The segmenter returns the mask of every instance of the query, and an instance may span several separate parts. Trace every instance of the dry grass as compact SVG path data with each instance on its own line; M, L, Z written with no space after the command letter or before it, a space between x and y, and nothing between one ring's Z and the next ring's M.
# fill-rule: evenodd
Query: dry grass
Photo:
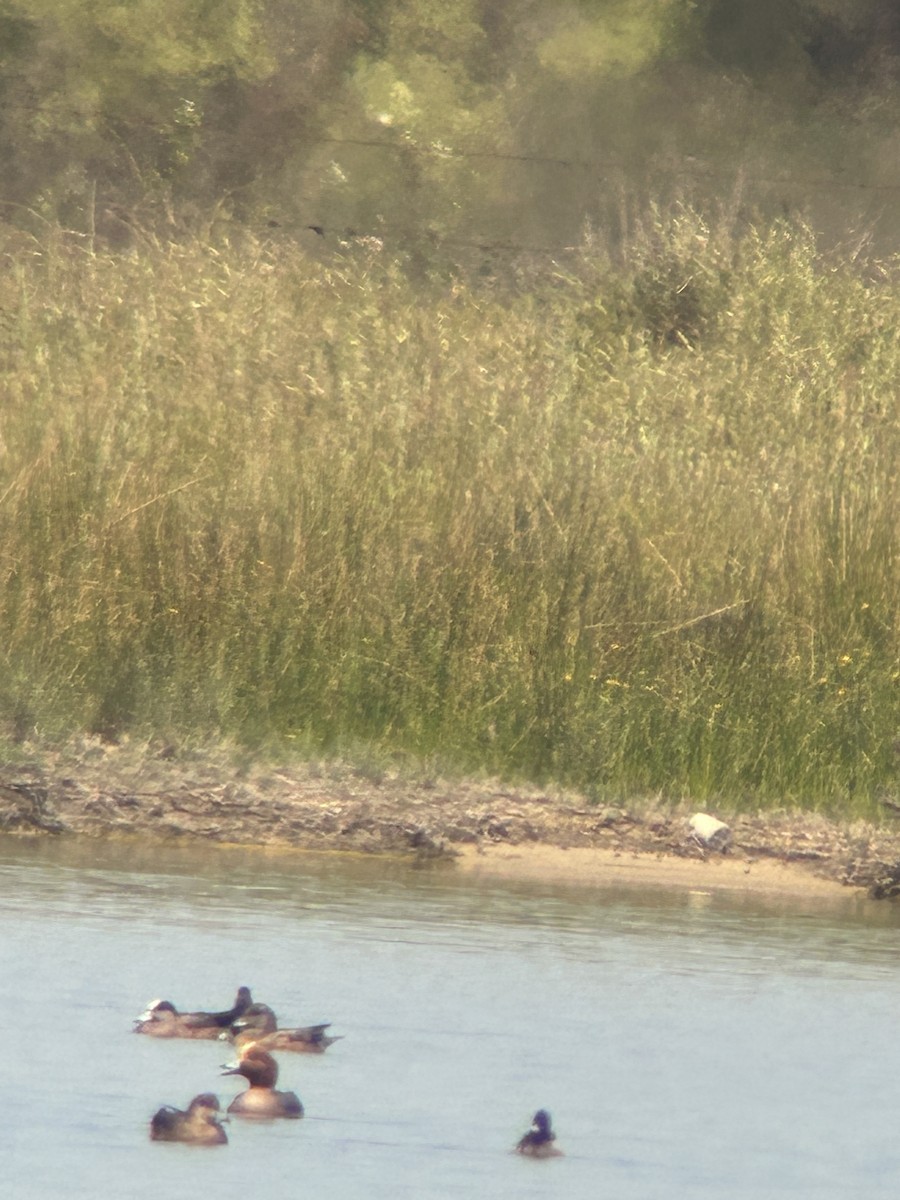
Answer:
M357 747L582 788L600 798L652 790L700 801L718 796L752 807L786 800L861 815L897 778L900 565L897 552L900 280L892 266L826 259L803 227L719 234L683 210L640 234L622 267L593 256L533 277L526 292L456 280L415 284L374 244L324 266L290 244L261 243L248 234L158 243L114 255L71 244L60 232L29 243L9 233L0 283L5 400L0 437L0 713L10 738L47 740L80 728L114 736L130 729L172 737L219 735L252 746L293 746L299 754Z

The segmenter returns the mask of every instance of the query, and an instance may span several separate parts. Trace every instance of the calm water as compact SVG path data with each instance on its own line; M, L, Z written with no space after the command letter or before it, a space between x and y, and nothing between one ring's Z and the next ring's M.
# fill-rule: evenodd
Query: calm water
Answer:
M125 845L0 841L0 991L6 1016L3 1174L17 1200L52 1197L129 1200L244 1196L430 1200L449 1197L645 1200L895 1197L900 1183L900 910L847 899L823 910L678 894L473 884L445 866L418 870L387 861L229 851L141 850ZM182 1007L226 1007L244 982L288 1024L327 1019L346 1037L322 1057L281 1055L281 1085L299 1092L309 1114L303 1122L230 1123L230 1145L212 1150L149 1143L146 1121L162 1102L183 1106L198 1091L215 1090L226 1104L242 1084L218 1074L231 1049L215 1043L153 1040L132 1035L131 1022L149 998L163 994ZM551 1109L566 1158L534 1163L508 1153L539 1105Z

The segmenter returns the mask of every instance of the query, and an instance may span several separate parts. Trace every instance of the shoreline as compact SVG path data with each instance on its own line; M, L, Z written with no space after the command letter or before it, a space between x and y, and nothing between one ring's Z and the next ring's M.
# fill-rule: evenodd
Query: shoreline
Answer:
M818 898L825 900L865 894L863 889L812 873L807 867L776 859L749 860L720 855L705 859L680 857L673 854L646 854L593 847L565 849L545 843L526 846L495 845L484 848L465 848L455 861L462 872L475 879L499 879L611 889L636 887L648 889L655 888L706 895L723 893L781 898Z
M597 805L576 794L512 786L495 780L413 778L359 769L343 762L240 765L221 747L177 757L170 747L111 746L89 738L62 751L40 751L15 763L0 763L0 832L25 837L139 838L151 841L396 855L453 861L464 874L605 887L636 884L674 889L826 898L856 893L882 899L900 895L900 821L841 823L816 814L788 811L747 814L713 813L730 826L731 842L723 852L700 844L687 823L693 810L651 798L628 805Z

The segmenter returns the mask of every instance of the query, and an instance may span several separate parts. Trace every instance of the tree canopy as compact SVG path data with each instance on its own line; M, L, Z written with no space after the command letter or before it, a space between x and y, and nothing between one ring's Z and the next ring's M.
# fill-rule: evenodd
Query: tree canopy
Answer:
M883 189L897 187L893 146L900 106L900 10L889 0L444 0L6 0L0 11L0 158L8 213L21 206L81 227L109 226L142 208L224 203L235 215L339 233L347 229L383 236L534 242L571 239L624 193L652 196L681 189L721 196L740 177L755 203L805 204L811 194L850 192L859 212L883 204Z

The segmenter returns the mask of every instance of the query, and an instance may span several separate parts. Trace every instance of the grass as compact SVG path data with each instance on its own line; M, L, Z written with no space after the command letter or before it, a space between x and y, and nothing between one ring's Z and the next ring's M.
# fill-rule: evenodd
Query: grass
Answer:
M5 382L0 447L0 718L8 740L50 741L75 731L221 737L246 746L326 752L348 745L581 789L600 800L646 792L753 808L785 803L869 815L880 794L896 794L898 762L900 427L898 412L900 277L894 265L823 253L802 225L716 231L683 208L648 223L616 263L595 250L534 272L517 288L461 275L417 283L376 243L349 248L344 258L323 265L289 242L261 241L241 230L105 252L48 229L37 240L8 229L0 246L0 358Z

